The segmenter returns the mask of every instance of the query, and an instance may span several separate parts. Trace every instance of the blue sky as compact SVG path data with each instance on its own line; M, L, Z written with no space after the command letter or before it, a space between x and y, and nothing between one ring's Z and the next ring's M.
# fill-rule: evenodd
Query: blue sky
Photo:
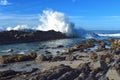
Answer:
M53 9L53 10L62 12L64 13L69 17L70 21L74 22L75 23L77 27L81 27L86 29L97 30L95 29L102 30L106 29L113 30L120 30L120 0L0 0L0 29L3 28L10 26L12 27L18 25L27 24L32 27L35 26L37 26L39 23L39 14L41 14L43 10L49 9Z

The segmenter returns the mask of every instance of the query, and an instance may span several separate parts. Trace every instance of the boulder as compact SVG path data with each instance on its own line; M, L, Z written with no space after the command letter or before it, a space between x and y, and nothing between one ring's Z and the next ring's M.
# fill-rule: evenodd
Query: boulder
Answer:
M38 55L35 59L37 61L35 62L39 62L46 61L47 60L46 56L43 54Z

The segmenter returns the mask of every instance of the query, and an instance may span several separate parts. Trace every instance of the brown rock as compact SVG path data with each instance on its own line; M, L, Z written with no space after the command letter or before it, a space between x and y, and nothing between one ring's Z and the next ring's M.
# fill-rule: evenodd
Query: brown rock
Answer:
M47 60L45 55L41 54L37 56L35 60L37 61L35 62L39 62L46 61Z
M111 58L107 57L106 56L105 61L106 63L110 63L111 62Z
M89 58L90 56L90 59L97 59L98 57L99 56L95 53L91 53L93 54L90 54Z

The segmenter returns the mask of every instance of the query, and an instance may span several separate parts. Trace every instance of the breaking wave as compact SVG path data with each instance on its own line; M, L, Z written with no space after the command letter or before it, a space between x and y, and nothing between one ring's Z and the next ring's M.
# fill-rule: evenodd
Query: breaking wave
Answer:
M39 23L37 27L28 27L27 23L26 25L18 25L15 27L9 27L5 30L11 31L9 30L25 30L27 29L40 30L44 31L53 30L61 32L67 35L68 36L74 36L78 37L91 38L98 36L92 32L86 31L85 29L81 28L77 29L76 30L75 25L74 23L69 21L69 19L64 13L56 11L50 10L44 10L42 14L40 15L39 19Z
M120 37L120 33L116 33L112 34L98 34L98 36L107 37Z

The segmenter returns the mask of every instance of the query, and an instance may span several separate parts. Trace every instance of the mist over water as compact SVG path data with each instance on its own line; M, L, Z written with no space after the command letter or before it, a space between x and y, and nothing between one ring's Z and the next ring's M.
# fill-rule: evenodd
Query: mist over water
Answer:
M59 32L66 33L68 35L73 35L74 29L74 24L70 22L68 18L64 13L51 10L46 10L42 12L44 13L40 15L40 20L39 18L40 24L36 29L39 30L47 31L50 30L61 31Z

